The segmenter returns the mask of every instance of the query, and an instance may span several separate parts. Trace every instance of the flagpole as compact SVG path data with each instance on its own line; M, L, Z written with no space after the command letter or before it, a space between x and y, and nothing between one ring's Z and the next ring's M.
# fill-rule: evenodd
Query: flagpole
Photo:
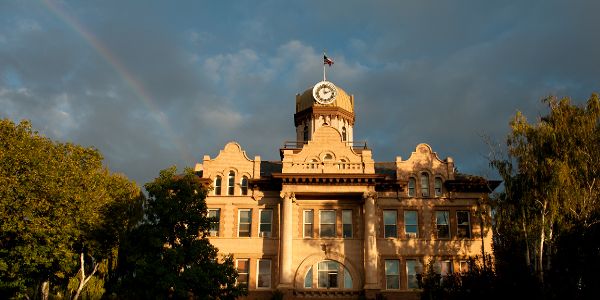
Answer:
M326 81L326 67L324 62L323 65L323 81ZM325 52L324 50L323 54L324 58L326 56Z

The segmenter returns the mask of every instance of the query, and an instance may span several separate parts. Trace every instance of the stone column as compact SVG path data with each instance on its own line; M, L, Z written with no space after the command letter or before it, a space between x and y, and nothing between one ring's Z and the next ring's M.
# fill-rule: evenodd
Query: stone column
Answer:
M376 243L376 221L377 223L375 203L376 193L371 191L363 194L364 202L364 257L365 281L364 289L366 290L379 289L377 266L378 253Z
M283 289L287 289L292 288L293 281L292 256L292 236L293 232L292 227L293 227L292 216L292 203L295 197L294 193L284 192L280 194L282 203L280 217L280 261L279 275L280 275L278 288Z

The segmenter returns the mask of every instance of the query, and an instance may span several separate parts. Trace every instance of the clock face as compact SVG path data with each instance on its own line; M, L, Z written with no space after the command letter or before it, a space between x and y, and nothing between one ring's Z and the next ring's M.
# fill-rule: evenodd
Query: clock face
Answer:
M331 104L335 99L337 95L337 90L334 84L330 82L326 81L321 81L314 86L313 91L313 96L318 103L323 104Z

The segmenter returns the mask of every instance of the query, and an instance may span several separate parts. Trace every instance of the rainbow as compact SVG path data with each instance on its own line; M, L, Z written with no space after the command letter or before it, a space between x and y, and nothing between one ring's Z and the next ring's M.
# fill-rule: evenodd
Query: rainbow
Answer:
M184 161L190 163L194 161L185 144L182 139L177 136L168 122L168 117L158 107L152 96L146 90L143 85L120 61L106 46L73 16L67 12L64 8L59 6L52 0L42 0L49 10L76 32L106 61L119 75L135 94L156 117L158 122L172 139L176 146L181 156Z

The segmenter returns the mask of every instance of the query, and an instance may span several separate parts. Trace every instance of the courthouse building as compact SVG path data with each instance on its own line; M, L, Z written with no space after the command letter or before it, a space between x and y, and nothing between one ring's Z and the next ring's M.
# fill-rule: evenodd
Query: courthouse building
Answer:
M428 144L419 144L406 160L399 157L390 162L375 162L368 144L354 140L353 130L355 122L354 97L328 81L322 81L295 97L296 112L292 118L296 128L295 141L283 143L280 161L264 161L258 156L250 157L237 142L229 142L214 159L206 154L195 170L214 185L207 199L209 214L217 219L210 232L210 241L224 254L232 254L239 274L237 282L247 284L249 291L248 299L268 299L275 290L284 291L286 299L307 298L358 299L364 296L371 299L380 293L388 299L415 299L419 294L419 275L430 260L438 273L459 272L468 268L467 257L491 252L491 233L487 206L489 194L500 182L458 173L451 157L441 159Z

